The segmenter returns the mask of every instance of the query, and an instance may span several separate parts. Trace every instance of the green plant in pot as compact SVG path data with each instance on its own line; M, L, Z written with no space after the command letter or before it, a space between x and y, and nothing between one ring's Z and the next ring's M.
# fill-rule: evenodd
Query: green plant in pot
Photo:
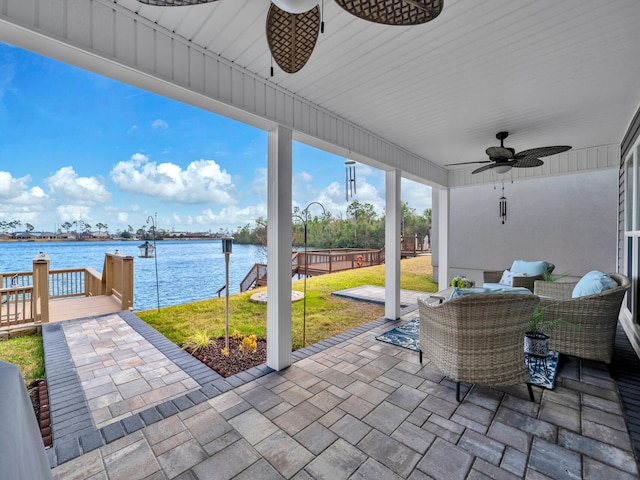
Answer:
M528 328L525 333L524 342L524 352L532 355L546 357L549 352L549 336L545 332L560 324L568 326L577 327L576 325L561 319L549 319L545 318L543 307L538 306L534 311L529 321Z

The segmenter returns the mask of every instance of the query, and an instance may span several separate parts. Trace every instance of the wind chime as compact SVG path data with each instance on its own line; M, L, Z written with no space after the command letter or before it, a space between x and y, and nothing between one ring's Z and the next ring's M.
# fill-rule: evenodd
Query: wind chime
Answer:
M348 160L345 162L346 170L346 175L345 177L346 181L345 185L346 189L346 202L356 194L356 173L355 166L356 162L352 160Z
M507 218L507 200L505 196L504 195L504 181L502 181L502 196L500 197L499 204L499 214L502 221L502 224L504 224Z

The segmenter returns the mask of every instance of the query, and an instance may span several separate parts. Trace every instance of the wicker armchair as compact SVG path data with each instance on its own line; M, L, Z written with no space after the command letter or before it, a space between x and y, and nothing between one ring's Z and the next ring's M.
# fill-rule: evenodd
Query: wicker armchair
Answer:
M423 354L443 373L457 382L456 399L460 400L460 381L489 386L500 386L527 383L531 400L534 401L524 357L523 340L529 319L539 302L539 298L533 295L511 294L482 294L455 298L443 303L427 303L426 299L418 299L420 319L419 348L421 362Z
M515 276L513 279L513 287L524 287L533 292L534 290L534 284L536 280L544 280L544 275L537 275L535 276ZM483 272L483 282L486 283L495 284L499 283L505 270L502 270L491 270ZM552 273L555 267L555 264L548 263L547 273Z
M550 337L550 349L566 354L607 363L611 362L620 308L626 291L631 286L628 278L621 274L613 273L609 276L614 279L619 286L597 294L574 298L570 297L577 282L552 282L536 281L534 290L535 294L540 295L545 318L552 319L561 319L574 324L578 328L559 324L555 325L548 333Z

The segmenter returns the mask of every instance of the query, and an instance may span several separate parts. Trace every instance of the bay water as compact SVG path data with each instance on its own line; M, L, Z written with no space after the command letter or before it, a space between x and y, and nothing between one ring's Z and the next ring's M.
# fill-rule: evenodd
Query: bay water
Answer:
M144 241L115 241L25 242L0 242L0 273L32 271L33 258L41 252L50 256L50 270L91 267L102 274L105 252L114 253L117 249L120 254L134 256L134 311L153 309L158 306L158 290L160 307L182 304L217 297L217 291L225 285L225 260L220 240L199 240L195 241L173 240L156 241L156 258L140 258L138 246ZM229 293L240 292L240 283L255 263L266 263L266 247L234 244L229 263ZM156 260L158 280L156 288Z

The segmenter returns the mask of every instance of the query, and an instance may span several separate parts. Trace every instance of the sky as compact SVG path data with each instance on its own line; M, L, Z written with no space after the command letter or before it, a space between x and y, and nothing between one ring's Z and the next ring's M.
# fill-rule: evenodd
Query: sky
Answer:
M267 132L224 117L0 42L0 221L21 221L20 232L28 222L37 231L57 231L64 222L82 221L90 225L106 224L111 232L150 226L149 216L157 217L157 228L172 231L206 232L233 231L267 215L266 175L267 161ZM345 159L294 141L293 148L293 205L304 209L310 202L318 201L334 216L346 216L347 205L354 199L374 205L377 214L384 215L385 179L383 171L360 164L356 164L357 194L347 203L345 196ZM419 214L431 206L431 187L402 179L402 200Z

